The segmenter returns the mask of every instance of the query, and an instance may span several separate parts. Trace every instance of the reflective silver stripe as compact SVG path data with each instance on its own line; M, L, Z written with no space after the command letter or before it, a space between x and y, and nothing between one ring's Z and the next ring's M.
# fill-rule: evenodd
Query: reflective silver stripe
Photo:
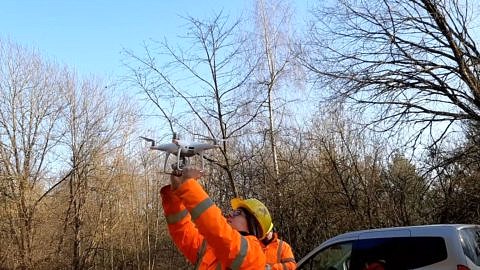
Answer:
M194 221L206 210L215 203L209 198L206 198L205 200L201 202L194 208L190 211L191 217L192 215L192 220Z
M184 218L186 215L187 217L188 211L185 209L181 211L174 214L167 215L166 218L167 224L173 224L178 222Z
M246 256L248 247L248 243L244 236L241 236L241 240L240 249L237 255L233 261L231 265L231 269L234 270L235 270L239 269L244 260Z
M203 240L200 248L197 255L197 260L195 266L195 270L199 269L200 265L202 259L205 254L207 244L206 240Z
M221 263L219 262L216 267L216 270L221 270Z
M282 267L284 270L288 270L288 269L285 263L282 263Z
M280 238L279 243L279 245L277 251L277 261L280 262L281 262L282 256L281 258L281 254L283 242Z

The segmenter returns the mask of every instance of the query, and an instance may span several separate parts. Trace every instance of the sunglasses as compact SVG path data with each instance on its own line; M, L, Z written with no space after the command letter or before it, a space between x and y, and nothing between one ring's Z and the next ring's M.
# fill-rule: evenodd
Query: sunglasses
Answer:
M245 216L245 215L241 209L238 209L231 211L228 216L232 218L239 216Z

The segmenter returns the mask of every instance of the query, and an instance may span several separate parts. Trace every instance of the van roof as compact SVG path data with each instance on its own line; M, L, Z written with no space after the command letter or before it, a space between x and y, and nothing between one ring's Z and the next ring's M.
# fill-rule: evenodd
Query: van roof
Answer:
M362 234L374 235L375 234L384 235L388 237L398 236L402 236L402 232L407 232L405 231L414 232L419 232L428 230L430 232L450 230L458 230L469 227L480 227L479 225L471 224L432 224L428 225L404 226L396 227L378 228L372 229L368 229L356 231L349 232L341 234L327 240L324 244L328 244L330 242L336 242L340 240L346 240L355 239L359 238Z

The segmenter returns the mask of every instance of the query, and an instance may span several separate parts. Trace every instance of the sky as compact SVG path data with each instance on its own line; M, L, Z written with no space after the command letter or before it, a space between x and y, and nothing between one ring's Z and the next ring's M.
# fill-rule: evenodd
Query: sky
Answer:
M140 49L143 42L153 39L158 41L166 38L170 41L180 32L184 29L185 21L181 16L191 16L197 18L208 18L223 9L224 14L235 16L246 10L254 2L250 0L129 0L2 0L0 11L0 38L9 40L17 44L38 50L41 55L60 64L64 64L75 70L81 75L94 75L103 78L111 78L121 74L123 67L121 63L122 56L121 52L125 49L136 51Z
M187 22L184 17L192 17L198 19L210 19L220 11L233 19L252 11L255 0L112 0L0 0L0 40L5 40L37 51L43 59L68 67L69 71L74 71L82 78L89 79L93 77L106 85L111 86L120 93L130 95L142 105L146 126L156 129L162 125L155 116L155 108L139 96L140 90L121 83L124 76L128 76L130 71L122 64L122 60L128 60L122 52L126 50L132 51L137 55L142 55L144 51L142 45L151 41L161 41L165 39L171 44L184 41L178 37L186 32ZM295 17L302 18L302 13L306 12L310 0L286 0L296 12Z

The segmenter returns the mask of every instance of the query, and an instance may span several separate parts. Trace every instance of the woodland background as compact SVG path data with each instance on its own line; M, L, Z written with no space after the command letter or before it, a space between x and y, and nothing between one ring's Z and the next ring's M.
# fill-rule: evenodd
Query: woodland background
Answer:
M191 268L173 245L167 233L158 190L169 181L163 170L163 153L148 150L148 146L139 136L153 137L159 142L168 142L173 131L185 139L219 138L221 148L207 152L206 176L202 181L212 199L226 211L233 196L255 197L265 202L271 211L277 231L293 247L297 260L327 238L346 231L379 227L439 223L479 223L480 213L480 132L480 69L478 0L402 0L370 1L338 0L320 4L308 14L309 28L301 31L293 26L288 1L258 0L250 15L237 19L221 13L207 19L185 17L186 48L170 44L168 40L147 42L142 53L124 50L124 65L129 74L117 88L104 87L101 78L80 78L69 68L47 60L35 50L7 40L0 41L0 269L187 269ZM121 91L126 88L138 90L138 99L133 99ZM159 55L168 56L169 61L157 61Z

